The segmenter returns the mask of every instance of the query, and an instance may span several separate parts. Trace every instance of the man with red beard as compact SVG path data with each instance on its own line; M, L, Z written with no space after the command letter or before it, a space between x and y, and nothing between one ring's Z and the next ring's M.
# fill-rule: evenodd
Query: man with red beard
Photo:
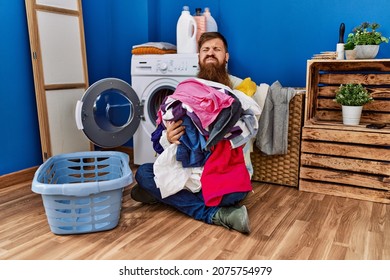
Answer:
M233 191L223 195L217 206L206 206L202 189L196 192L184 189L166 197L162 197L161 191L156 184L153 163L147 163L140 166L135 174L135 178L138 184L134 186L131 192L131 196L135 201L152 204L160 202L171 206L195 219L203 221L209 224L221 225L227 228L236 230L243 233L249 233L250 231L248 212L244 205L240 206L238 205L248 194L249 190L241 191ZM228 47L227 42L223 35L217 32L205 32L200 38L198 43L199 55L199 65L200 69L198 75L199 80L206 80L221 84L226 86L232 89L232 82L226 66L229 58ZM180 145L180 139L186 132L182 120L166 122L166 130L160 140L168 141L168 144L175 144ZM242 149L238 151L242 154Z

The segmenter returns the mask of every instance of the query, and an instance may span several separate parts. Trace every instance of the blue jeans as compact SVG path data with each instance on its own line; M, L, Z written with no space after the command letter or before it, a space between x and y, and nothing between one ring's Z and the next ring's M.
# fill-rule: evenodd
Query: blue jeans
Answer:
M186 190L182 190L177 193L162 199L160 191L157 187L154 178L153 167L153 163L147 163L140 166L136 171L135 178L140 188L144 189L151 195L159 201L163 203L171 206L185 214L192 217L197 220L200 220L209 224L212 224L212 219L216 212L222 207L233 206L246 197L247 192L242 192L232 193L224 195L219 206L211 207L206 206L201 192L196 193Z

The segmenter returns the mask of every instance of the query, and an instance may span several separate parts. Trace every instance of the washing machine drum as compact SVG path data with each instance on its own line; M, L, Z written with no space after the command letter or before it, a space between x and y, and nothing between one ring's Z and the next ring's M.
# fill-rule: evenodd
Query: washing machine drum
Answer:
M134 134L138 127L143 113L139 98L136 93L130 85L122 80L114 78L106 78L98 81L91 85L83 94L82 99L77 102L75 113L77 127L84 132L91 142L100 147L107 148L119 147L129 141Z

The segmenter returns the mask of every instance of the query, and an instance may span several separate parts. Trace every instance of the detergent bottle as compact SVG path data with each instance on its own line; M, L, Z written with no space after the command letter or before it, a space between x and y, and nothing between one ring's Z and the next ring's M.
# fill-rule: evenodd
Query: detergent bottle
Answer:
M198 42L199 39L201 35L205 32L206 32L206 18L202 13L202 9L200 8L196 8L195 13L193 16L196 22L197 26L197 32L196 41Z
M212 16L209 7L205 7L203 15L205 16L206 20L206 31L209 32L217 32L218 30L217 24L214 18Z
M196 38L197 34L197 28L196 23L192 15L190 14L188 6L184 6L181 14L178 20L176 30L177 49L177 53L197 53L197 42Z

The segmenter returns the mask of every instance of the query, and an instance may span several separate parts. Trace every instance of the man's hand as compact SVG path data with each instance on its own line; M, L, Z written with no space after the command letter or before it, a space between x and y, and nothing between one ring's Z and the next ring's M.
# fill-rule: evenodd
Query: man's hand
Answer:
M182 122L184 121L180 120L175 122L174 121L170 121L166 123L167 129L167 139L171 144L173 143L180 144L179 138L185 133L185 128L182 124Z

